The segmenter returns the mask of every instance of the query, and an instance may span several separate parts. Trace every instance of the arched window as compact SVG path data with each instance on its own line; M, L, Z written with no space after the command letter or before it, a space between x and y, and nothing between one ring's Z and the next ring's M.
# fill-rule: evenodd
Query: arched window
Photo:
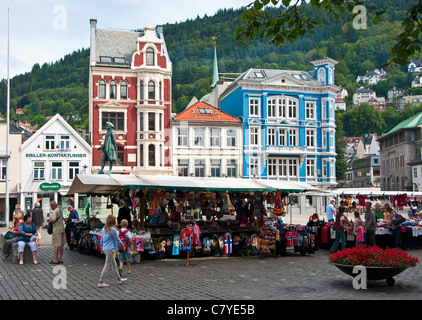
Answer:
M116 92L117 84L115 80L111 80L110 83L110 99L116 99Z
M326 84L326 72L325 67L324 69L323 67L318 69L318 81L323 84Z
M153 66L154 64L154 50L151 48L147 48L146 53L146 65L149 66Z
M122 82L121 80L120 87L120 98L123 99L127 99L127 83L124 79Z
M149 81L148 86L148 99L151 100L155 100L155 85L153 81Z
M99 82L99 98L101 99L105 99L106 95L106 81L101 79Z
M143 100L144 98L144 83L142 80L140 83L140 100Z

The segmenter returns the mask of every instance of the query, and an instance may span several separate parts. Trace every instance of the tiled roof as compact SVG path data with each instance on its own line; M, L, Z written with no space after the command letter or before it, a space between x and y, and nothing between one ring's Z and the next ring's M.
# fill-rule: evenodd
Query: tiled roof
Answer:
M227 122L240 123L239 119L224 112L202 101L199 101L194 104L178 114L174 116L174 120L179 121L212 122Z

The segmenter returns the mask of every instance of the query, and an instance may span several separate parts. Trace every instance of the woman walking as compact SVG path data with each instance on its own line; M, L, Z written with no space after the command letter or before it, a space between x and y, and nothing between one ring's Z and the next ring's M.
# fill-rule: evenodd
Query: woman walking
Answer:
M118 232L116 229L116 217L113 215L108 215L104 226L101 232L101 238L100 243L102 246L102 251L105 255L105 264L100 276L98 287L108 287L109 285L103 282L104 277L109 267L112 269L117 278L117 284L121 284L128 279L124 278L121 278L119 274L116 261L114 256L116 251L118 251L118 244L122 244L122 242L119 238Z
M344 215L345 207L341 205L338 209L338 213L336 214L335 225L334 224L335 230L335 240L330 250L330 253L334 253L338 248L341 240L342 248L341 246L342 249L346 248L346 232L347 228L346 226L347 220L345 216Z

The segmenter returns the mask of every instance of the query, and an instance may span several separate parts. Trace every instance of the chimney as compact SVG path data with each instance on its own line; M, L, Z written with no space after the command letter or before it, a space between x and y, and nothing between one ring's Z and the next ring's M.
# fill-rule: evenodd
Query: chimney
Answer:
M91 66L95 65L96 57L95 41L95 37L97 21L96 19L90 19L90 64Z

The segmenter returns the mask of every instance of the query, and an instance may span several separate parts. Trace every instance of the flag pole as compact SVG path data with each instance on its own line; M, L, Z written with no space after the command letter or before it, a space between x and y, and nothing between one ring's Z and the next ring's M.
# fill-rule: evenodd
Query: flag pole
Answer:
M9 66L9 7L8 10L8 24L7 47L7 114L6 137L6 176L5 199L5 215L4 215L6 226L8 226L9 220L9 178L10 177L9 172L9 160L10 156L9 145L9 140L10 126L9 122L10 114L10 89Z

